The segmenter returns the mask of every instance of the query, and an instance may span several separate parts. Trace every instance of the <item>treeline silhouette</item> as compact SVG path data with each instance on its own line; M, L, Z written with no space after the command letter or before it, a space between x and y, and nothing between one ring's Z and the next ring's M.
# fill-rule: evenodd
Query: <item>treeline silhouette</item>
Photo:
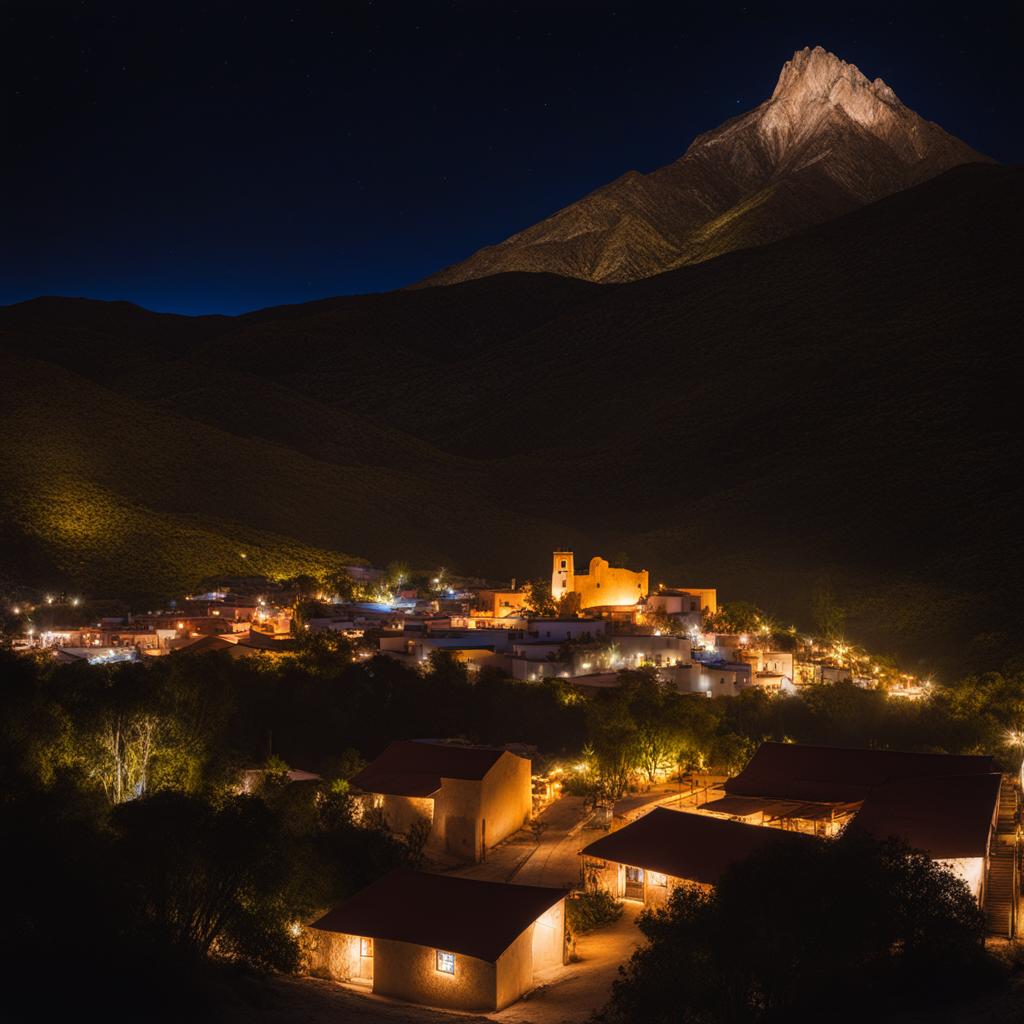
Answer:
M383 657L361 658L341 639L313 637L294 654L234 659L223 653L177 654L145 664L69 665L0 650L0 842L11 868L2 954L11 974L7 1004L28 1019L63 1008L103 1007L107 1018L196 1016L237 997L236 972L296 969L303 952L294 926L392 867L420 861L422 837L392 837L365 817L346 780L394 738L461 738L475 743L532 745L543 755L589 766L575 783L597 801L648 783L655 769L737 771L762 739L998 754L1012 768L1021 751L1006 741L1024 699L1024 676L986 676L939 688L926 702L904 703L848 685L821 686L798 698L768 699L757 693L715 701L667 691L646 671L623 673L620 687L587 698L567 680L521 683L487 670L475 674L445 653L416 669ZM287 783L288 765L320 773L321 781Z

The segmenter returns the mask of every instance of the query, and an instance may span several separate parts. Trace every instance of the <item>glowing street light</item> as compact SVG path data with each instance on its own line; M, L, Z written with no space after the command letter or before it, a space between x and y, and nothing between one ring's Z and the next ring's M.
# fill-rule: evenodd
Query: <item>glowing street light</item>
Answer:
M1005 740L1007 744L1018 747L1020 750L1022 759L1020 768L1018 773L1020 782L1024 787L1024 732L1021 728L1013 729L1006 730Z

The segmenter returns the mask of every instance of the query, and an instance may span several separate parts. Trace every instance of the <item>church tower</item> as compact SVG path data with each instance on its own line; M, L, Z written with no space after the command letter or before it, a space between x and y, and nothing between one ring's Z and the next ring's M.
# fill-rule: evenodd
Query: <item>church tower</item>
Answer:
M556 550L553 554L553 566L551 586L551 594L557 602L567 593L573 592L575 584L573 551L569 550Z

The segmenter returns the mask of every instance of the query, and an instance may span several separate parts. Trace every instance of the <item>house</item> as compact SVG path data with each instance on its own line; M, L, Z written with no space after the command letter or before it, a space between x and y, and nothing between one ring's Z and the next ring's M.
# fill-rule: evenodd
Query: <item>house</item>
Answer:
M587 885L603 888L613 896L656 906L663 904L676 886L687 883L708 887L714 885L728 867L770 844L780 842L795 843L817 841L805 834L760 827L703 814L658 807L638 819L588 845L582 850L584 881Z
M429 827L428 845L468 861L485 860L487 849L526 825L532 809L531 769L529 760L502 749L423 741L394 741L375 760L351 780L352 785L371 795L388 828L401 834L415 827Z
M997 826L999 812L1001 775L994 773L951 777L900 779L885 783L869 792L852 825L881 839L896 837L943 864L964 879L979 904L984 901L991 842Z
M384 876L310 925L317 933L313 968L336 979L370 985L374 993L412 1002L462 1011L492 1011L506 1007L534 987L536 974L564 963L564 889L497 883L399 869Z
M702 810L749 822L834 835L844 824L863 829L880 838L896 837L943 863L964 879L979 902L983 901L991 860L991 840L999 814L1001 779L992 757L770 743L763 743L742 773L725 783L725 796L704 805Z
M941 779L967 775L989 775L997 770L992 757L976 755L956 755L873 749L832 747L787 743L766 742L762 744L744 770L724 784L728 795L822 802L863 801L872 790L881 784L904 779Z
M661 586L647 597L645 612L660 614L683 623L697 631L701 629L704 613L714 615L717 610L717 590L708 588L667 588Z
M574 556L572 550L553 551L551 594L557 601L571 593L579 595L579 608L635 606L649 594L649 576L647 571L635 572L622 568L612 568L608 561L598 556L591 559L588 573L576 573L574 567Z

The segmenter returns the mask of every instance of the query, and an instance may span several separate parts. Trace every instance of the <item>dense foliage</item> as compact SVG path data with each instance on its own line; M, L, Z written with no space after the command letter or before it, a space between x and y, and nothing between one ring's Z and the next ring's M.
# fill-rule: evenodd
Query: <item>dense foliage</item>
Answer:
M833 842L778 843L730 869L712 892L684 886L675 890L666 908L643 914L638 922L649 943L634 954L614 987L612 1001L598 1016L599 1024L753 1024L770 1021L856 1019L885 1010L933 1007L983 986L997 975L982 946L984 918L963 882L924 855L852 832Z
M72 990L84 986L99 1000L120 987L171 986L165 1008L172 1017L209 977L208 960L261 969L295 967L300 953L291 927L397 864L418 863L423 836L394 839L361 815L345 781L393 739L435 736L498 744L521 742L574 764L567 783L603 803L675 771L738 771L762 739L1001 754L1006 767L1018 767L1024 707L1024 677L991 675L936 689L928 700L909 704L849 685L818 686L797 698L770 699L757 692L718 702L668 691L647 671L623 672L620 686L586 698L567 681L517 682L487 669L475 674L445 652L416 669L383 657L363 658L338 637L303 638L294 654L234 659L223 653L177 654L145 664L69 665L0 651L0 843L19 868L9 903L3 954L28 986L33 967L59 962ZM323 782L288 784L287 765L318 771ZM250 793L239 791L240 769L261 766L260 782ZM680 897L676 915L712 913Z

